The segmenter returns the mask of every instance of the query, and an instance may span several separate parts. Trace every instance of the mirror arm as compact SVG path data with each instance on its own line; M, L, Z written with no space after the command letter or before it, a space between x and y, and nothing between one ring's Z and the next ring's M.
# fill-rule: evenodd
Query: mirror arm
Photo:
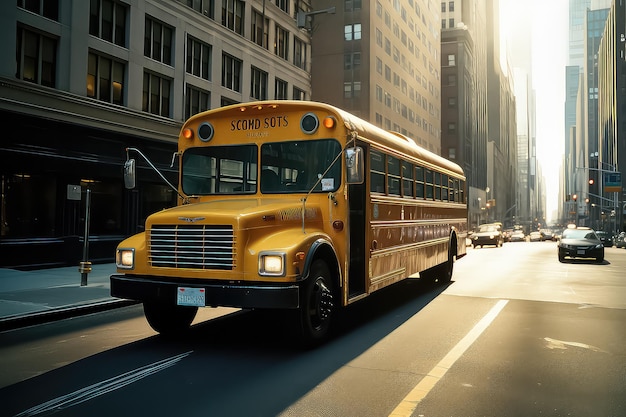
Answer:
M183 200L184 203L189 203L188 198L179 192L177 188L166 179L166 178L156 167L139 149L131 147L126 148L127 156L127 161L129 157L129 151L134 151L138 153L149 165L161 178L171 189L177 193L179 197ZM174 156L172 160L174 160Z

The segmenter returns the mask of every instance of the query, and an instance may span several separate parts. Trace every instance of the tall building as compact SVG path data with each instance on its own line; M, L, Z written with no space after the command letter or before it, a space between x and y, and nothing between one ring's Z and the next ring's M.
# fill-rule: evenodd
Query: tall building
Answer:
M585 111L587 151L588 160L585 166L589 169L583 174L586 181L589 201L586 212L588 225L598 229L602 229L601 218L601 209L604 205L600 185L600 177L603 169L601 157L602 151L599 143L598 128L598 60L599 46L602 39L607 18L610 8L587 10L585 22L585 56L583 69L584 73L582 89L585 93Z
M623 1L614 1L609 12L598 52L598 112L599 166L603 169L602 173L610 177L600 176L600 192L602 196L602 210L604 214L601 218L603 229L610 231L626 231L626 189L625 185L626 167L626 113L626 6ZM607 183L606 179L613 180Z
M442 2L442 13L441 26L442 30L441 55L442 87L441 101L442 115L442 145L443 155L457 162L464 170L467 179L468 191L468 219L471 226L477 226L487 220L486 212L488 179L488 154L487 149L488 127L487 108L487 35L483 28L487 26L486 1L464 1Z
M307 24L310 28L311 44L311 76L312 98L317 101L330 103L346 110L384 129L397 131L411 138L419 145L435 153L441 153L440 62L440 5L428 0L402 1L346 1L339 3L329 0L314 0L311 4L313 13L335 8L334 13L315 14Z
M8 124L0 144L0 184L2 193L0 227L0 267L33 267L57 264L77 264L83 257L86 195L91 195L89 259L112 261L116 244L124 237L142 229L146 215L176 203L176 196L140 158L138 189L125 191L121 173L127 147L138 147L162 170L170 182L177 183L177 167L170 168L180 126L187 117L200 111L227 104L262 99L310 99L310 34L296 26L297 12L310 10L306 2L295 0L276 1L210 0L180 1L158 0L94 0L90 1L22 0L0 2L0 56L0 115Z

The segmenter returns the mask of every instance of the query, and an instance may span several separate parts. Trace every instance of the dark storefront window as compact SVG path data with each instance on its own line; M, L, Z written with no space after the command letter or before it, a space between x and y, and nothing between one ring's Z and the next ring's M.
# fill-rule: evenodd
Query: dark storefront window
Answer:
M56 178L46 175L36 175L28 173L17 173L13 174L3 174L1 180L2 193L1 222L1 236L8 238L49 237L55 236L56 204Z
M117 235L122 234L122 208L123 186L120 182L89 180L88 182L83 180L81 184L82 193L80 215L81 223L80 228L81 234L84 233L84 220L86 215L85 206L86 202L87 190L90 190L91 201L90 208L90 235Z

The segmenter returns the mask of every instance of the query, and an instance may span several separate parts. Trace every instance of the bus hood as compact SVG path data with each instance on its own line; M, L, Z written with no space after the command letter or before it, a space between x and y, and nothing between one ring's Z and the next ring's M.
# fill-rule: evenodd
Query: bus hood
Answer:
M174 224L179 225L183 224L192 225L227 224L239 229L245 229L272 225L279 221L283 224L292 222L302 224L303 203L293 198L293 204L289 204L286 198L255 198L253 199L238 199L204 202L173 207L153 214L146 219L146 230L151 229L152 225ZM305 223L322 221L321 209L310 202L306 204L305 215Z

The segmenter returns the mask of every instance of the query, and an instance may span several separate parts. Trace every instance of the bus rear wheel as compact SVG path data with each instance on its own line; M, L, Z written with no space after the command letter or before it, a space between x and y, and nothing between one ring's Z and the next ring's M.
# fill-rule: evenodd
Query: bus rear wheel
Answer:
M155 302L143 302L144 314L148 322L152 329L161 334L167 336L180 334L188 330L196 315L198 307L188 307Z
M300 320L301 336L304 343L308 345L313 345L320 342L326 338L329 332L332 317L334 313L335 305L335 299L334 288L330 271L326 263L321 260L315 260L312 265L309 277L303 286L300 307Z

